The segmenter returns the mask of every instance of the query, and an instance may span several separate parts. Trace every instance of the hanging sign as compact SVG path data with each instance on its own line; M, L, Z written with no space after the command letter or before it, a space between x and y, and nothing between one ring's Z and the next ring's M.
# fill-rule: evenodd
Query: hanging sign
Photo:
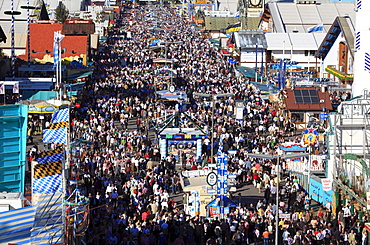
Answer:
M217 181L217 174L215 172L211 172L207 175L206 180L207 184L211 186L212 186L216 185Z

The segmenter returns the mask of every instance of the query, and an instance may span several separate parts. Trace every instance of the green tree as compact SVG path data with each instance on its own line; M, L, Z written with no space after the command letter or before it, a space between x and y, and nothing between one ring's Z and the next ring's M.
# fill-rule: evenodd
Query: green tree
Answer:
M57 8L55 10L55 17L58 22L63 23L65 22L68 17L69 13L69 11L66 7L62 2L59 2L59 4Z

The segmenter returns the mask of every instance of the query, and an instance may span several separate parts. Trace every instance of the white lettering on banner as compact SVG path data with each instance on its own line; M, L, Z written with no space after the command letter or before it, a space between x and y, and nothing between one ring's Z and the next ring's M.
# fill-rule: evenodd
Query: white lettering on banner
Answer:
M326 179L322 179L322 187L324 191L330 191L332 190L332 186L333 180L329 178L324 178Z
M291 214L287 213L283 213L285 214L279 214L279 218L282 219L286 220L290 220Z
M205 16L209 16L222 17L231 17L231 13L228 11L211 11L205 10L204 12Z

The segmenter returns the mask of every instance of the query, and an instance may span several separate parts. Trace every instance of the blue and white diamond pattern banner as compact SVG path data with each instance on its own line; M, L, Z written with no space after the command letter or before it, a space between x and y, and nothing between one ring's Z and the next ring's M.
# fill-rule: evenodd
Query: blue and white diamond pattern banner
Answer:
M39 164L44 163L50 163L58 161L62 161L64 158L64 153L60 153L58 154L57 154L49 156L42 157L37 159L37 163Z
M43 130L43 142L46 143L62 144L66 144L67 142L67 128L60 128L58 129L49 129Z
M57 192L61 192L63 191L62 186L62 173L54 175L45 177L38 179L33 179L32 186L33 193L36 193L49 194Z
M68 108L66 109L62 109L53 113L51 122L54 123L64 122L69 121L69 110Z

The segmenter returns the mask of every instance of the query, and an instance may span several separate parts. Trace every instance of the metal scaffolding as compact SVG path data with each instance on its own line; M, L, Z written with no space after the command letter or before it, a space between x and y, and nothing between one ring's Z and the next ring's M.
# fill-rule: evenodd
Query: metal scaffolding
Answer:
M332 113L329 120L330 128L327 140L330 158L329 160L328 175L334 179L334 183L338 189L340 188L345 195L351 197L352 200L356 200L363 207L366 203L366 194L370 189L368 185L370 178L370 172L368 169L370 157L370 94L365 90L363 95L341 103L338 109L338 113Z

